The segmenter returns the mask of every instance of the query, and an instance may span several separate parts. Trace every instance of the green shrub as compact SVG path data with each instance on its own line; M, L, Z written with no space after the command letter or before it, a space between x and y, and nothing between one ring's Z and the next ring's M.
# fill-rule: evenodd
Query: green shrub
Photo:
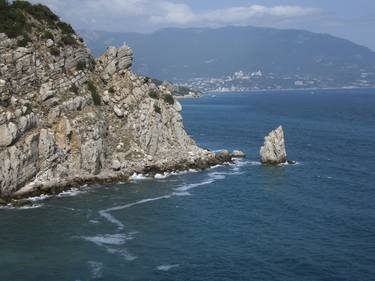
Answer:
M53 47L49 49L51 55L55 56L59 56L60 54L60 49L56 47Z
M75 34L74 30L71 25L64 22L58 22L57 26L61 29L61 31L65 33L66 34Z
M26 10L30 8L31 4L29 2L25 1L14 1L12 5L14 8L19 9Z
M101 105L101 98L98 92L96 87L92 81L88 81L87 84L88 85L88 89L91 93L94 104L94 105L99 106Z
M154 109L156 113L161 114L161 109L158 105L154 104Z
M48 7L41 4L32 5L22 4L26 6L22 9L24 9L31 15L36 19L40 21L44 21L50 24L50 25L54 25L55 22L59 20L58 16L55 15ZM24 1L17 1L14 3L21 2L26 2Z
M26 47L31 40L29 36L27 34L23 34L23 37L20 41L19 39L17 43L19 47Z
M76 45L76 41L72 35L66 35L62 37L61 41L62 41L64 45Z
M86 69L87 65L85 60L81 60L77 62L77 64L76 69L80 71L82 71Z
M149 94L150 97L154 99L158 99L159 97L158 93L155 91L150 91Z
M46 39L45 40L49 39L54 40L54 35L49 31L44 31L42 35L42 39Z
M164 101L169 104L173 105L175 101L174 100L173 96L169 94L167 94L163 96Z
M3 6L4 7L0 9L0 33L4 33L10 38L15 38L23 34L23 33L26 29L26 19L20 9L17 9L12 6L15 4L9 5L6 1L2 1L1 6Z

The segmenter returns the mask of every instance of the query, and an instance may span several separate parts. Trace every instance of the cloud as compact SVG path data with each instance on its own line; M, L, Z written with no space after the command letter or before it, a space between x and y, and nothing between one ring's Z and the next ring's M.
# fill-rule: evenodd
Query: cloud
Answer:
M161 27L172 26L201 26L199 27L212 26L257 24L268 25L274 25L276 21L285 20L302 19L316 14L320 12L318 9L299 6L268 6L259 5L237 6L230 6L226 8L201 11L194 10L185 2L174 0L62 0L30 0L35 3L40 2L49 6L65 20L72 23L75 28L88 29L95 29L113 31L150 31Z
M278 6L268 7L260 5L256 5L232 7L197 13L194 13L187 5L166 3L160 6L164 9L164 15L162 16L153 17L150 19L152 23L165 24L184 24L217 25L230 24L234 25L239 24L250 24L255 21L262 20L264 21L278 19L282 19L299 18L314 15L320 12L320 10L313 8L307 8L299 6Z

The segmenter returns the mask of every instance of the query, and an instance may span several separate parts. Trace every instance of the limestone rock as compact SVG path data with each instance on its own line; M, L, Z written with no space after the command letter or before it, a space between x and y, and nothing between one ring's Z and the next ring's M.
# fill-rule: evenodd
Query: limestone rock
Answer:
M285 163L287 160L287 156L285 146L284 134L282 126L279 126L278 128L269 133L269 135L265 137L264 141L264 145L261 147L260 152L261 162L265 164L276 164Z
M95 62L86 46L73 34L74 44L58 45L59 54L52 54L53 46L58 44L48 40L41 42L42 32L52 28L45 22L40 22L30 14L26 18L30 25L30 42L27 48L18 47L17 40L8 38L5 34L0 34L0 171L0 199L21 198L51 192L56 192L89 182L125 179L127 174L137 172L168 172L185 169L202 168L231 161L231 154L227 151L216 154L199 148L185 131L180 112L182 108L178 101L170 106L161 99L155 100L147 94L153 89L159 98L171 93L166 87L159 87L132 72L133 50L125 44L119 48L111 47ZM57 27L52 31L56 40L64 36L64 32ZM77 71L77 63L81 61L85 61L88 67L84 70ZM103 102L100 106L94 103L95 91ZM160 108L160 113L155 112L155 108Z
M112 169L115 171L119 171L121 168L121 162L117 160L113 160L112 163Z
M245 158L246 156L247 155L243 152L238 150L234 150L231 154L231 157L234 158Z
M54 41L51 39L47 39L46 44L47 47L49 48L53 46L54 45Z

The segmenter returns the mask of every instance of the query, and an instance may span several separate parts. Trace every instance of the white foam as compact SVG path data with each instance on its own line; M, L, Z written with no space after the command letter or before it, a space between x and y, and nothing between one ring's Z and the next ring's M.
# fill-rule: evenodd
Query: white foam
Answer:
M162 271L168 271L174 268L177 268L181 265L177 264L173 264L169 265L161 265L157 266L157 270Z
M102 278L103 276L103 263L94 261L88 261L88 263L91 275L91 278L96 279Z
M197 183L185 185L177 188L174 190L179 191L187 191L194 188L201 186L210 184L214 182L215 180L211 178L211 179Z
M108 245L121 245L125 244L127 240L132 240L133 238L133 236L129 236L124 234L107 234L105 235L101 235L90 237L84 237L86 236L80 237L83 239L87 241L89 241L99 246Z
M34 197L29 197L28 200L32 202L36 202L45 200L49 198L51 196L43 194L42 195Z
M146 180L151 178L144 176L146 175L134 173L129 179L135 181L142 180Z
M160 196L160 197L144 199L133 203L131 203L124 205L118 206L104 210L99 211L99 214L107 220L112 223L116 225L117 225L119 230L123 229L124 227L123 223L118 220L115 218L110 214L111 212L120 210L132 207L138 205L158 200L170 198L173 195L166 195L164 196Z
M137 257L131 254L125 249L121 249L107 248L107 252L112 253L110 254L115 254L119 255L125 259L127 261L132 261L136 259L137 259Z
M36 209L41 207L45 205L42 204L33 204L31 205L19 207L15 207L11 205L4 206L0 207L0 209L9 210L25 210Z
M175 196L191 196L191 194L190 193L185 191L186 192L174 192L172 193L174 197Z
M172 174L168 173L161 174L157 173L159 174L155 174L154 178L157 179L164 179L170 176Z
M78 195L82 193L82 190L80 190L76 188L73 188L67 191L64 191L57 195L57 197L72 197Z

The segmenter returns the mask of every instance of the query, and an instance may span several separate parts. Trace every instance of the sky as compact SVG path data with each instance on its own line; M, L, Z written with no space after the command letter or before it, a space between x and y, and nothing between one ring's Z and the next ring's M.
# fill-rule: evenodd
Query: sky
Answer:
M220 27L230 25L249 25L280 28L289 28L304 29L321 33L327 33L347 39L375 50L375 0L261 0L255 1L243 0L120 0L31 0L31 2L46 4L64 20L70 23L77 29L99 30L121 32L151 32L166 27Z

